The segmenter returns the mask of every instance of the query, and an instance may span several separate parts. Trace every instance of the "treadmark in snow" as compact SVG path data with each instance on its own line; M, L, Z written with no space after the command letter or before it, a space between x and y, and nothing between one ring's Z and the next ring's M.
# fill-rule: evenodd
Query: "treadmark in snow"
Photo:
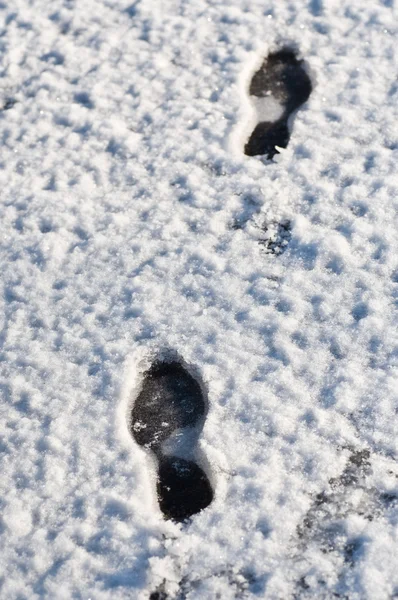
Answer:
M298 59L294 51L288 48L284 48L276 52L270 53L253 77L250 85L249 92L256 109L258 122L245 146L244 153L249 156L266 155L268 159L272 159L274 155L279 153L277 147L286 148L290 139L289 118L304 103L308 100L312 90L312 85L309 77L303 67L303 61Z
M133 406L130 426L133 437L138 444L151 450L157 459L158 467L157 492L160 508L166 518L179 522L183 521L207 507L213 499L213 492L207 476L195 460L195 448L203 423L206 411L206 402L199 384L180 362L175 361L156 361L144 375L143 385Z

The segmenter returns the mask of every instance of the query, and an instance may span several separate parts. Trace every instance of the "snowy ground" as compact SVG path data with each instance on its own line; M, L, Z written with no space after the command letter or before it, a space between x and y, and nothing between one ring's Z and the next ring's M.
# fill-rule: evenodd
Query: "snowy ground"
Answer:
M338 598L380 600L398 597L398 166L397 0L135 0L15 0L0 3L1 269L1 388L0 596L9 599L202 599L265 598L282 600ZM198 374L206 387L209 409L199 443L201 460L210 476L215 496L209 507L183 525L164 520L156 501L154 462L130 435L127 417L151 360L166 349L174 350ZM256 117L247 93L251 77L267 53L286 45L295 49L304 60L314 88L308 102L297 113L289 146L274 162L242 153Z

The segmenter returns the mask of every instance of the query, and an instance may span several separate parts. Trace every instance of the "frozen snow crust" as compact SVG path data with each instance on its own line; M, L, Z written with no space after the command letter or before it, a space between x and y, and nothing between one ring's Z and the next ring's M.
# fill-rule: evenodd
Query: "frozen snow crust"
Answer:
M127 599L338 598L384 600L398 594L397 510L398 506L397 427L398 395L398 166L397 6L395 0L209 0L205 1L15 0L1 3L0 157L2 306L1 314L1 597L9 599ZM152 455L134 441L127 423L145 371L167 348L177 353L205 384L210 408L198 443L198 457L209 476L216 496L210 506L184 525L164 520L156 499L155 468ZM252 75L267 54L283 46L294 48L305 62L314 90L296 115L288 148L274 162L244 155L243 148L255 124L254 108L247 94ZM276 250L278 231L284 245Z

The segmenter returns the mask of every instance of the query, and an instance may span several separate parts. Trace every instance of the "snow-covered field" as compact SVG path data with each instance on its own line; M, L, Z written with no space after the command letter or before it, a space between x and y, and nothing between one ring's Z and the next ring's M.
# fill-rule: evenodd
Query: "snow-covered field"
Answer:
M237 598L387 600L398 596L398 53L397 0L115 0L5 0L0 2L0 169L1 359L0 597L8 600L231 599ZM182 525L163 518L156 497L156 469L153 456L137 443L130 431L130 412L150 364L169 350L201 381L209 406L194 456L210 479L215 498L207 508ZM250 81L266 56L282 48L294 49L310 77L313 91L295 118L289 146L271 161L242 151L261 111L279 107L248 98Z

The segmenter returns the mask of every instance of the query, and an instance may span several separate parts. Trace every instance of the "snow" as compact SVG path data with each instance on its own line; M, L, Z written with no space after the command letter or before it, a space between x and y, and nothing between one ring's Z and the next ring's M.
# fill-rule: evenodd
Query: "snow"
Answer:
M0 359L2 477L0 481L1 596L11 600L49 598L65 599L186 598L333 598L384 600L398 594L397 509L398 257L397 4L392 0L365 3L360 0L209 0L164 2L99 0L18 0L0 4L2 65L0 87L1 266ZM215 499L186 525L164 520L156 501L155 468L150 455L134 442L128 427L128 414L152 360L167 349L175 351L205 384L210 408L198 443L201 456L208 462ZM273 162L243 155L243 146L256 121L255 107L247 92L251 77L268 53L287 44L304 59L314 87L309 100L295 115L290 143ZM281 252L269 252L283 222L291 225Z

